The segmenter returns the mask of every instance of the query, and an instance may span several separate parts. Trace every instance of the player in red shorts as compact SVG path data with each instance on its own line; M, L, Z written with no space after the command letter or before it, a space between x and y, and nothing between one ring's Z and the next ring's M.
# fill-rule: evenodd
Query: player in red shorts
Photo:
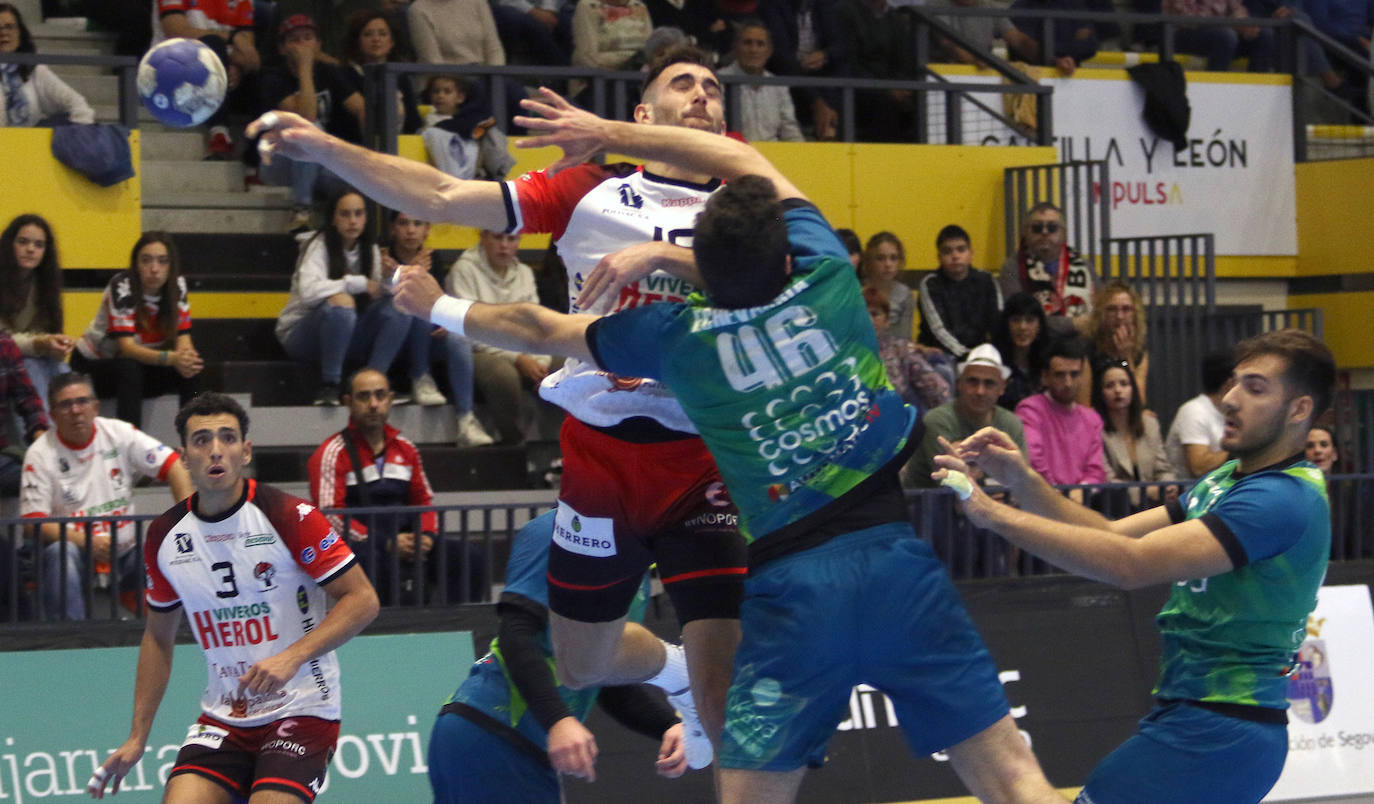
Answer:
M211 393L199 396L180 411L176 419L186 465L197 493L153 521L145 544L148 614L139 656L131 732L128 740L97 769L87 788L94 798L102 798L108 783L117 794L121 779L141 758L170 674L175 636L182 606L206 658L208 682L201 699L202 716L192 725L170 772L164 802L228 802L247 799L254 804L312 801L320 787L340 728L340 687L336 649L370 623L379 610L376 594L345 542L313 505L242 476L251 456L247 413L229 396Z

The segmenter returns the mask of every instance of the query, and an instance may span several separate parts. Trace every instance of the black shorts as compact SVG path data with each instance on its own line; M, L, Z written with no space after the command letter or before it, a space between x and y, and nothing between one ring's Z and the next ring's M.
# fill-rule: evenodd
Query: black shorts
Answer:
M211 780L240 798L247 798L260 789L278 790L297 795L306 802L312 802L324 783L327 766L332 757L340 726L339 722L312 717L288 717L260 726L245 728L231 726L203 714L190 729L168 777L186 773L195 774Z

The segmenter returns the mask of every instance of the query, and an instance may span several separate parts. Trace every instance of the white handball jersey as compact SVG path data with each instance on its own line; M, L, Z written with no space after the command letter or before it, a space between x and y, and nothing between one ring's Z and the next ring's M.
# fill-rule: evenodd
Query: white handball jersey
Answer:
M206 656L208 680L201 702L203 712L221 722L242 727L258 726L288 716L312 716L334 721L340 718L340 679L337 659L333 651L306 662L281 691L263 696L246 696L239 688L238 677L256 662L277 654L303 637L325 618L327 597L322 587L357 563L351 551L313 504L246 479L244 496L235 506L213 519L203 519L193 511L198 494L168 510L151 525L144 551L148 582L147 601L152 609L167 612L184 605L192 632Z
M175 450L123 420L95 417L91 440L83 445L66 444L54 428L30 445L25 455L21 489L21 515L28 518L82 516L114 516L134 514L132 489L139 476L163 480L179 456ZM117 553L122 554L132 548L136 540L133 523L119 521L116 539ZM92 526L92 535L108 535L110 529L105 521ZM84 525L68 525L70 529L84 529Z
M659 240L690 248L696 217L720 181L699 184L663 178L626 163L604 166L586 164L549 176L541 170L503 184L510 223L507 231L550 233L567 268L572 313L607 314L656 301L682 301L697 287L659 270L622 289L618 298L601 300L591 309L581 309L575 302L588 275L603 257L628 246ZM675 431L697 432L670 391L655 380L618 377L581 360L569 359L560 370L547 376L541 386L541 396L588 424L605 427L635 416L646 416Z

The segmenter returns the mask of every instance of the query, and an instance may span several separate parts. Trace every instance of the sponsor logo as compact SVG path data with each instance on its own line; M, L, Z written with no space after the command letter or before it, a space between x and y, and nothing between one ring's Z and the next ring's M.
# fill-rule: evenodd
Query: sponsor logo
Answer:
M316 553L314 547L306 547L301 552L301 560L303 564L312 564L316 557Z
M304 584L298 586L296 593L296 601L299 609L302 614L308 613L310 604L308 595Z
M177 533L173 536L176 549L179 554L190 554L193 550L193 542L189 533Z
M786 485L780 484L771 484L768 489L769 499L773 502L779 502L786 499L789 495L789 491Z
M148 590L152 590L154 586L154 582L152 576L148 575L146 578L146 587Z
M102 452L100 457L106 460L114 460L118 458L120 453L118 448L112 448L103 452Z
M319 549L321 553L328 551L332 547L339 541L339 537L335 531L331 530L326 536L322 538L319 544Z
M302 521L314 510L313 506L307 503L302 502L296 505L296 510L298 514L298 521Z
M68 461L64 458L59 458L58 460L59 468L61 473L68 473L70 470L70 465Z
M723 527L736 528L738 524L738 519L736 514L721 512L706 512L686 520L683 524L686 528L707 527Z
M642 208L643 204L643 197L636 193L630 184L626 183L619 186L618 191L621 204L636 209Z
M285 738L293 736L294 730L297 724L296 719L288 718L280 723L277 729L276 733L278 737Z
M195 723L190 726L186 739L182 746L198 745L213 749L218 749L229 732L224 729L201 723Z
M111 469L109 474L112 481L118 483L122 482L122 473L120 469L116 467Z
M714 481L707 488L705 494L706 499L709 504L716 507L726 507L732 504L724 483L720 481Z
M246 547L271 545L275 543L276 539L272 534L255 534L247 537L244 543Z
M276 573L274 566L268 562L258 562L255 567L253 574L263 585L262 591L269 591L276 588L273 579Z
M623 377L613 374L606 374L611 384L611 392L631 392L637 390L644 382L644 378Z
M233 541L240 535L236 533L226 533L222 534L207 534L202 537L207 541L212 543Z
M703 199L699 197L684 197L680 198L666 198L661 201L661 206L665 208L688 207L698 205L703 203Z
M158 462L158 455L157 451L148 451L145 456L145 462L150 466L156 466Z
M553 531L553 541L567 551L592 557L609 557L617 554L613 531L612 520L608 518L582 516L565 503L560 503L556 515Z

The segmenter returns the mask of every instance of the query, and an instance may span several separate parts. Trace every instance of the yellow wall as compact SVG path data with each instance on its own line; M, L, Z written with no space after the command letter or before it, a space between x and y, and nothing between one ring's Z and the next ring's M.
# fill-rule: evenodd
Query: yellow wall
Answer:
M282 292L194 292L191 296L191 311L193 319L224 318L264 318L275 319L287 303L289 294ZM83 333L98 311L102 292L98 290L75 291L68 290L63 293L64 329L67 334L77 338Z
M1374 217L1374 158L1309 162L1296 165L1296 183L1299 245L1298 275L1305 276L1374 271L1374 238L1367 236Z
M1323 294L1297 294L1289 296L1289 307L1294 308L1305 308L1314 307L1323 310L1324 340L1333 352L1338 366L1344 369L1374 366L1374 340L1367 329L1370 310L1374 308L1374 292L1347 292Z
M52 226L62 266L66 268L110 268L127 264L129 249L141 234L141 182L138 176L109 188L100 188L80 174L64 166L51 155L51 128L0 128L0 214L0 228L19 214L32 212L43 216ZM139 131L129 134L133 165L139 165Z

